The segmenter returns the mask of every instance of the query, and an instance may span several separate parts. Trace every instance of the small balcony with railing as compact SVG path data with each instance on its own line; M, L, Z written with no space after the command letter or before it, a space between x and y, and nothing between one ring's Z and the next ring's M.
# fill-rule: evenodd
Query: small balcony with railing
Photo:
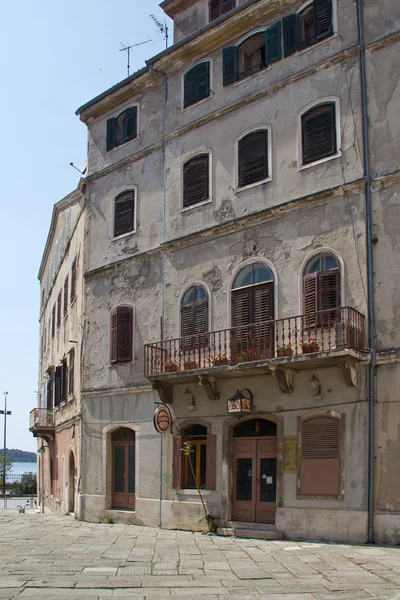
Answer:
M54 411L49 409L41 408L34 408L30 413L30 424L29 429L33 434L34 437L40 437L49 438L54 437Z
M214 381L219 378L242 377L265 373L272 373L278 376L279 385L284 392L292 391L290 372L317 367L332 366L343 366L347 385L356 385L354 366L358 361L365 360L364 341L364 315L350 307L341 307L317 312L311 315L301 315L215 331L206 332L195 335L166 340L145 346L145 373L155 389L160 389L164 381L167 386L195 381L205 382L211 377Z

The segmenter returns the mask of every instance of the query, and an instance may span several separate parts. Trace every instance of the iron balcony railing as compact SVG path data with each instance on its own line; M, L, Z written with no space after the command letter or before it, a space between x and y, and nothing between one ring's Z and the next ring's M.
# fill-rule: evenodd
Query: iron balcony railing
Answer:
M44 408L34 408L30 413L30 430L33 431L41 429L50 429L54 427L54 423L53 410L49 410Z
M364 315L349 306L315 312L310 315L302 315L210 332L145 345L145 375L150 376L182 371L202 369L288 357L347 349L362 351L364 347Z

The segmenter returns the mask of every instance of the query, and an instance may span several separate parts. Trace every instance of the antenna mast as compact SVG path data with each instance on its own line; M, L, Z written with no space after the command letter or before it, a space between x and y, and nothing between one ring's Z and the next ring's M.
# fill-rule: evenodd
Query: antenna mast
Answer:
M167 27L166 22L164 19L164 23L161 23L152 13L149 17L153 20L161 34L163 35L166 42L166 48L168 48L168 25Z
M127 74L129 77L130 73L130 50L138 46L148 43L153 40L150 39L145 41L138 43L130 45L129 44L125 45L121 42L120 43L122 47L119 51L121 52L123 51L127 52Z

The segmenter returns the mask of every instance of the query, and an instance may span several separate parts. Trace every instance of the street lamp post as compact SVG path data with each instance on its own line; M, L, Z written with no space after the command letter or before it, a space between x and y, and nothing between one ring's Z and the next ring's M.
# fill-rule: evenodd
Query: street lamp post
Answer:
M0 410L0 414L4 414L4 438L3 461L3 499L5 505L6 487L6 428L7 416L11 415L11 411L7 411L7 400L8 392L4 392L5 401L4 410Z

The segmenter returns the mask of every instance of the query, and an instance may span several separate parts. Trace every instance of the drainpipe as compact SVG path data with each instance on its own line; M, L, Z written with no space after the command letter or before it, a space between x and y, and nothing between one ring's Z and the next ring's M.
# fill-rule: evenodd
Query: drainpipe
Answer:
M167 110L168 86L167 75L161 71L155 70L150 63L148 71L163 78L163 136L164 140L163 149L163 208L162 231L162 244L164 244L166 235L166 199L167 171L166 157L167 147L166 137L167 125ZM165 253L162 249L161 258L161 275L162 279L161 302L161 313L160 326L161 340L163 343L165 329L164 325L165 321ZM160 433L160 459L159 502L159 527L162 528L162 511L163 489L163 482L162 478L163 472L163 434Z
M367 261L368 319L368 329L369 335L368 346L371 352L371 359L368 369L369 430L369 450L368 483L368 542L373 544L374 540L374 417L375 391L376 357L375 330L373 275L372 228L371 172L370 167L370 155L368 125L367 84L365 58L365 47L363 17L363 0L357 0L358 35L360 50L360 66L362 101L363 139L364 161L364 167L366 182L365 190L366 206L366 239Z

